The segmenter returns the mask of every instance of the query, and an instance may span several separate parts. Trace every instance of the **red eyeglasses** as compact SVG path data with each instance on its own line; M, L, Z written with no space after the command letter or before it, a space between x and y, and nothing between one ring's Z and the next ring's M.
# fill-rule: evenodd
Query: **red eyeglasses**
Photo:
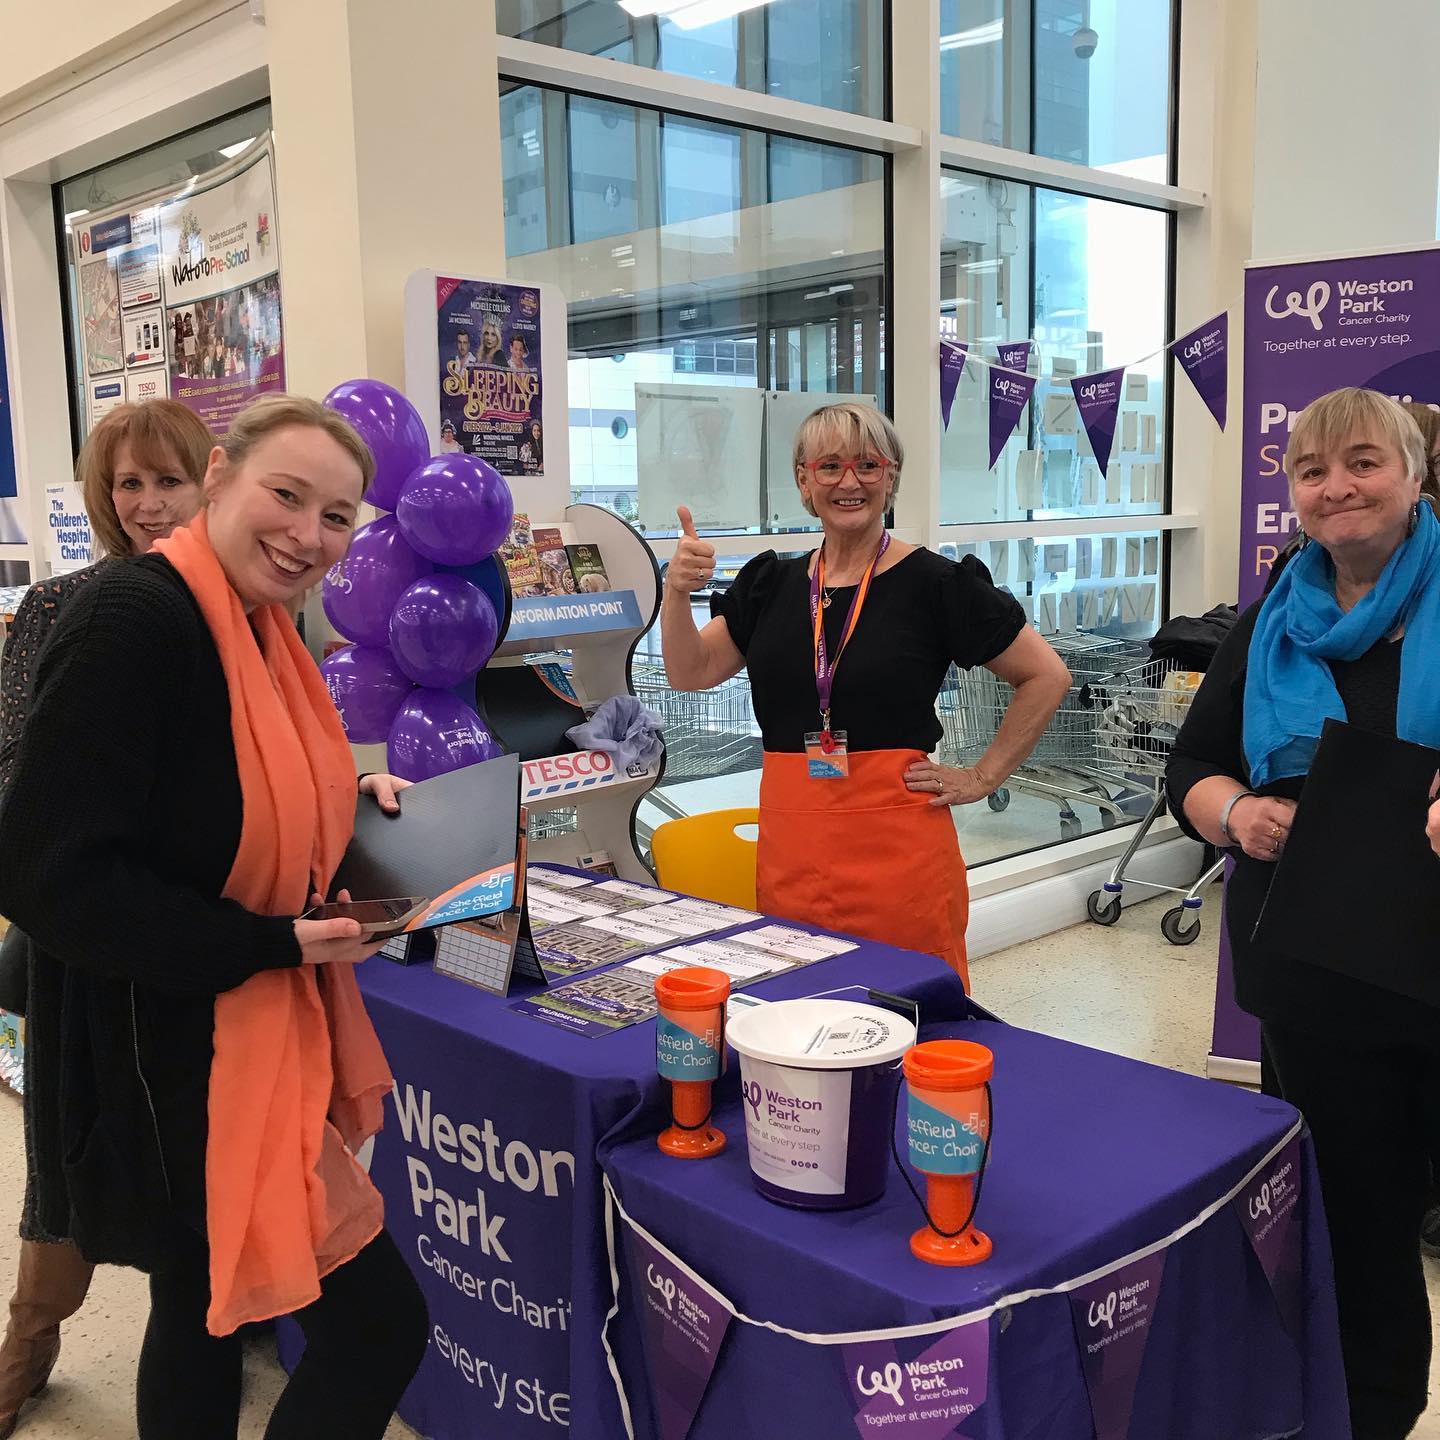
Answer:
M847 471L854 474L858 482L864 485L875 485L881 483L892 468L892 462L874 457L867 456L855 459L843 460L831 457L814 462L808 462L802 467L808 471L815 482L823 486L832 487L841 483Z

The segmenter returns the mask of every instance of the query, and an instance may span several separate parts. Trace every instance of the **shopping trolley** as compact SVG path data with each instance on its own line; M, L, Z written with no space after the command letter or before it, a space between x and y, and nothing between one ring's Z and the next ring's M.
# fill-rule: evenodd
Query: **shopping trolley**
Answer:
M687 692L670 689L662 665L636 662L631 670L635 694L662 717L665 746L665 778L667 783L736 774L761 768L763 746L753 714L748 681L742 674L704 692Z
M1012 790L1053 801L1058 808L1061 839L1077 838L1084 829L1075 804L1095 806L1103 828L1109 829L1131 818L1134 806L1152 793L1153 781L1118 770L1112 765L1098 764L1095 740L1097 686L1139 665L1148 651L1140 644L1081 632L1048 637L1071 671L1072 684L1035 749L1003 785L986 798L989 809L999 813L1010 806ZM988 750L1014 691L991 672L979 667L964 674L952 668L938 700L938 709L944 733L940 751L946 762L969 768Z
M1222 858L1206 865L1193 885L1187 888L1127 876L1127 869L1167 804L1164 779L1166 764L1194 694L1194 682L1177 681L1177 673L1164 663L1151 661L1095 682L1090 688L1090 698L1099 713L1093 732L1097 767L1154 779L1155 799L1102 888L1087 897L1087 912L1092 922L1107 926L1119 920L1125 883L1182 897L1179 902L1161 917L1160 931L1171 945L1191 945L1199 934L1203 891L1224 870Z

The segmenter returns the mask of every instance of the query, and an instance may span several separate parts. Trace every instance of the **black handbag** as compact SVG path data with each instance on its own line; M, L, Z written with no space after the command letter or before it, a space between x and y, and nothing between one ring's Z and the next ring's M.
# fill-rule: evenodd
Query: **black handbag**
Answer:
M28 992L28 973L29 943L25 933L12 924L0 940L0 1008L20 1016L25 1014Z

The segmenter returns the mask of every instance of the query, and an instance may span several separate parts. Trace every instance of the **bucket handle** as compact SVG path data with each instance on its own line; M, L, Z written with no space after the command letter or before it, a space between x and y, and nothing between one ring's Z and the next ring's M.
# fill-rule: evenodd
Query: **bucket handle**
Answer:
M991 1081L985 1081L984 1086L986 1101L986 1135L984 1153L973 1190L970 1209L960 1229L952 1231L942 1230L935 1224L925 1200L911 1178L908 1167L901 1157L896 1136L901 1084L897 1082L892 1110L891 1138L892 1154L900 1173L931 1229L946 1240L956 1238L968 1231L975 1219L989 1162L993 1137L993 1098Z

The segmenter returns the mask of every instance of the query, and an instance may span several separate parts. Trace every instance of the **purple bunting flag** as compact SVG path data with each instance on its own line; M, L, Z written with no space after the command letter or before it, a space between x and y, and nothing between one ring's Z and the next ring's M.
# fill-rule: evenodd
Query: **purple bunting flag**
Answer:
M1071 382L1080 417L1085 426L1101 474L1106 474L1112 447L1123 387L1124 366L1113 369L1076 377Z
M703 1399L732 1316L729 1311L645 1238L626 1227L625 1243L633 1289L641 1315L643 1341L660 1440L685 1440Z
M968 345L944 339L940 340L940 403L943 429L948 429L953 401L965 365L968 352Z
M1228 312L1224 312L1172 342L1169 348L1223 431L1227 416L1228 372Z
M1070 1302L1097 1440L1128 1440L1135 1393L1163 1277L1167 1251L1163 1250L1131 1263L1071 1292Z
M1297 1222L1302 1176L1302 1160L1299 1137L1295 1138L1266 1166L1255 1175L1233 1202L1247 1235L1269 1281L1285 1327L1292 1336L1299 1336L1303 1312L1303 1290L1300 1228Z
M1027 340L1010 344L1003 344L998 347L1000 368L990 368L989 415L990 464L992 468L1017 426L1036 384L1036 378L1025 374L1033 341Z
M990 1322L985 1319L935 1335L927 1335L891 1341L871 1341L841 1346L841 1358L854 1408L854 1418L858 1433L868 1439L878 1433L897 1435L904 1440L937 1440L980 1433L965 1427L985 1403L988 1389Z

